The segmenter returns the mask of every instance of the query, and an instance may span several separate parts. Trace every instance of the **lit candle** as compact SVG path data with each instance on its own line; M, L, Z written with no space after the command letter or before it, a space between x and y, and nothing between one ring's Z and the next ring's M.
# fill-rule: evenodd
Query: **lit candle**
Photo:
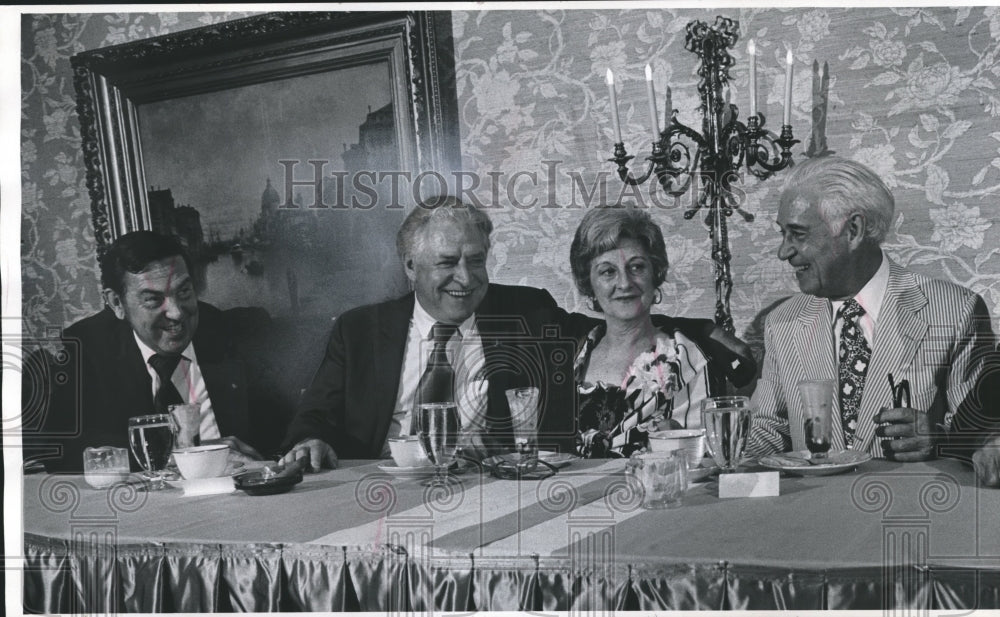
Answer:
M647 64L645 67L645 78L647 90L649 110L651 115L651 123L653 131L653 136L654 140L659 139L659 131L654 89L652 71L651 67Z
M620 122L617 106L617 100L613 73L609 67L606 74L606 82L608 86L610 102L611 117L616 143L622 143L623 141L621 133Z
M671 88L667 85L665 95L666 100L665 119L665 128L669 128L672 124L672 93Z
M748 52L750 65L749 74L749 93L750 97L749 108L749 117L755 117L757 113L756 89L756 50L754 41L751 39L748 44Z
M784 98L785 105L784 108L783 125L791 125L792 95L792 83L793 61L793 55L789 48L786 55L786 68Z

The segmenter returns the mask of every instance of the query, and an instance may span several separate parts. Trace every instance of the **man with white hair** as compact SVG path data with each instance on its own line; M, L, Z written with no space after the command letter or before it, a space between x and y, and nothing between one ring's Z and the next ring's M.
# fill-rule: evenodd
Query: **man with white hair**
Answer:
M1000 485L1000 424L994 399L1000 373L989 311L980 296L954 283L926 278L892 262L880 247L893 220L894 197L878 176L864 165L838 157L822 157L801 163L791 172L781 193L777 221L783 239L776 255L793 267L801 292L781 304L765 321L765 359L753 399L758 413L754 416L748 449L753 454L806 449L803 409L796 387L800 380L829 379L837 383L831 449L849 448L892 460L915 461L972 450L980 478L985 484Z

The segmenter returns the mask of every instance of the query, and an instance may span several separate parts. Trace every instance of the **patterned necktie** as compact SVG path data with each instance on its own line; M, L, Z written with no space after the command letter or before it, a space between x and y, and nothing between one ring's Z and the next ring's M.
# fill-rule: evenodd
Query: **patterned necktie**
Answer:
M431 340L435 343L429 357L425 371L418 382L414 397L414 412L410 429L411 433L415 433L417 428L417 417L416 412L420 404L428 403L455 402L454 389L455 372L448 359L446 351L448 341L459 328L455 325L438 322L431 329Z
M181 360L181 355L171 355L155 354L147 360L160 378L160 386L154 397L154 405L155 413L162 414L169 413L169 405L185 403L180 394L172 382L172 375Z
M851 448L854 440L857 420L871 354L871 350L857 319L866 313L854 298L844 303L838 312L838 317L842 319L839 348L839 394L842 417L842 423L846 447Z

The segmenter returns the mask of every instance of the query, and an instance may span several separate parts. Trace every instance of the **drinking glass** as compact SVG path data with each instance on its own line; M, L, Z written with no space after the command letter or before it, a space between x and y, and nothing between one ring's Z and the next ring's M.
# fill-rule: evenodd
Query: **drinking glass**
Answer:
M453 402L422 404L418 406L417 421L417 434L422 447L436 469L435 476L425 485L447 485L447 469L454 460L461 430L461 422L457 404Z
M652 452L635 455L631 460L633 463L632 472L642 488L642 507L649 509L674 508L679 507L687 487L687 455L682 449L672 452Z
M798 382L797 387L803 407L804 428L806 444L814 459L825 459L831 446L832 414L833 399L836 388L834 380L806 380Z
M505 390L510 411L514 436L516 465L520 472L531 472L537 467L538 457L538 443L537 430L540 393L538 387L522 387Z
M175 436L175 446L178 448L185 448L199 445L198 440L200 428L200 404L177 404L169 405L168 409L177 428L177 432Z
M740 396L728 396L724 397L712 397L702 402L702 417L706 435L706 444L714 460L723 472L735 472L741 461L749 431L752 410L749 398Z
M108 446L101 447L86 447L83 454L83 463L85 479L90 486L97 489L105 489L117 483L127 481L130 470L127 449Z
M169 414L154 414L141 416L131 417L128 422L130 448L134 457L145 471L140 475L149 481L149 490L158 490L163 488L166 467L168 463L174 444L176 429L176 425Z

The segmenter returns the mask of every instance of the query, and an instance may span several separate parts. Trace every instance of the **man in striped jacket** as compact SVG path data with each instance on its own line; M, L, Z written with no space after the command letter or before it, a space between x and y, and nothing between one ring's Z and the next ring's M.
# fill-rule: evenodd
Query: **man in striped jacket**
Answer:
M973 455L980 478L986 483L1000 486L1000 410L995 399L1000 385L1000 371L989 311L980 296L958 285L917 275L890 260L880 247L893 221L894 201L890 191L874 172L859 163L837 157L822 157L798 165L788 177L780 197L777 221L783 238L777 256L792 265L801 291L770 313L765 322L765 355L761 376L753 397L756 409L748 449L753 454L806 449L802 404L795 386L803 379L832 379L837 385L832 436L832 452L847 448L898 461L926 460L940 454Z

